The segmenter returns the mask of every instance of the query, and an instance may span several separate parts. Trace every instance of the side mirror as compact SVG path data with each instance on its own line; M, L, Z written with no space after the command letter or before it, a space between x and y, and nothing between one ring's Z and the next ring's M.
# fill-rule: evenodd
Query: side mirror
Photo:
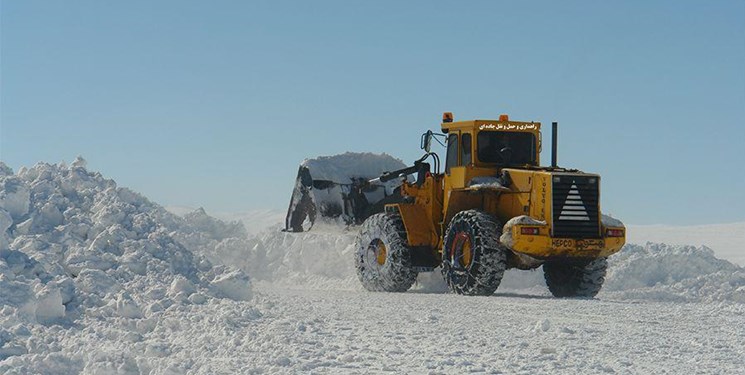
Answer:
M433 132L429 129L426 133L422 134L420 147L428 153L430 153L431 147L431 143L433 136Z

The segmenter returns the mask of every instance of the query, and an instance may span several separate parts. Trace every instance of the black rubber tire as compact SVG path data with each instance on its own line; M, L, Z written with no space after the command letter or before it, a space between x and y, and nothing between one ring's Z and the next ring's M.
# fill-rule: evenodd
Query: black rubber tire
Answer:
M545 280L549 289L554 296L561 298L572 297L591 298L597 295L601 288L604 282L607 268L607 262L606 258L599 258L594 260L581 262L567 261L547 261L543 266Z
M442 270L443 276L451 291L458 294L487 296L493 294L500 284L506 268L507 250L499 241L502 230L501 224L492 216L479 210L466 210L455 215L449 225L445 235L443 250ZM455 241L457 236L467 236L471 244L471 257L467 264L462 264L463 245Z
M418 274L411 266L411 252L407 245L407 237L401 217L396 214L378 213L367 218L362 224L355 241L355 265L358 277L363 286L369 291L406 292L415 282ZM384 264L379 264L376 257L375 248L380 243L384 244L386 251Z

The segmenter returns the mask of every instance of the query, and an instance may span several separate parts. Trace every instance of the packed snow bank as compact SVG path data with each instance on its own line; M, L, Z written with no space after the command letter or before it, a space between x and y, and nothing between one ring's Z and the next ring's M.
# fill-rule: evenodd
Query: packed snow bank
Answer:
M234 253L248 245L245 231L241 223L224 223L208 216L202 209L180 218L129 189L118 187L114 181L86 169L84 160L78 158L72 165L40 163L31 168L21 168L17 174L0 162L0 312L0 360L25 354L32 355L54 351L52 347L33 338L33 333L54 326L80 325L100 334L111 334L88 325L90 319L105 322L105 326L128 332L141 321L157 317L174 306L203 303L212 299L225 298L244 301L252 298L251 283L244 271L233 267L213 266L210 257L215 253L228 248ZM87 368L88 360L79 352L54 363L68 363L73 370ZM31 372L46 372L38 367Z

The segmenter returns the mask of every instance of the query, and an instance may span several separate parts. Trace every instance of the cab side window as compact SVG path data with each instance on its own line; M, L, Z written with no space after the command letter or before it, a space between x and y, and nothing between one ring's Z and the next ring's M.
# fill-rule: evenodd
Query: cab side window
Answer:
M471 148L471 134L466 133L461 135L461 158L460 165L462 166L466 166L472 163Z
M458 160L458 138L457 134L450 134L447 140L447 152L445 169L445 173L448 174L450 173L450 168L457 166Z

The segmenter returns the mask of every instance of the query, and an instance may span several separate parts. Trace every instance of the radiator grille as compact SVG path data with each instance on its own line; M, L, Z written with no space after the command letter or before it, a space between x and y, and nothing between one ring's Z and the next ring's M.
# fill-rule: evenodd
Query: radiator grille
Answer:
M582 175L554 175L552 184L553 198L553 237L578 238L600 238L599 213L599 177Z

